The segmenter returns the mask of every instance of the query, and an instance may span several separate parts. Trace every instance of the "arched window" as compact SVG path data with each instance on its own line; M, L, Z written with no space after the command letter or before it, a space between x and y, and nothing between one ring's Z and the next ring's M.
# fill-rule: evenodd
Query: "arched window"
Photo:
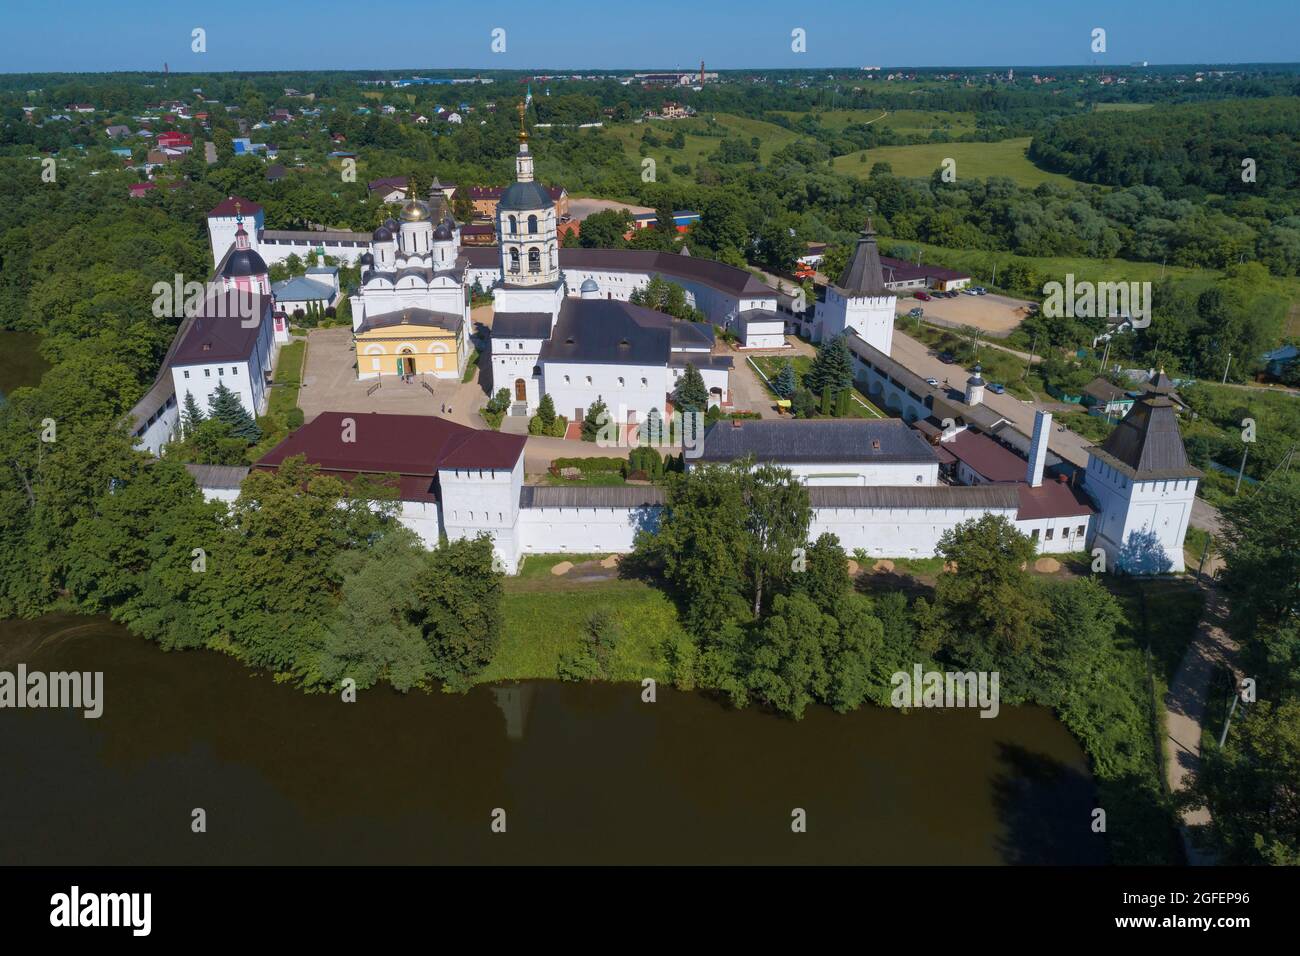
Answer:
M515 216L512 215L508 217L509 232L512 234L517 233L517 220Z
M518 274L520 271L520 260L519 251L514 248L509 249L511 262L510 271L513 273Z
M529 234L536 234L538 221L536 215L530 215L528 218L528 230Z
M535 274L540 273L541 269L540 260L540 254L537 248L531 248L528 253L529 265L529 272Z

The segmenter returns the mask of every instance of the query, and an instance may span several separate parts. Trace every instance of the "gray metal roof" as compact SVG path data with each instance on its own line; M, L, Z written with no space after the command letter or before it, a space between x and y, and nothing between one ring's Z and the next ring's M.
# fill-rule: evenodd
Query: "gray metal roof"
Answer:
M815 486L808 489L811 505L816 508L930 509L934 508L1016 510L1020 504L1015 484L987 484L974 486L957 486L943 485L914 487L905 486L851 487Z
M372 234L368 232L359 232L332 230L275 230L263 229L260 234L261 239L271 241L305 242L315 245L321 242L330 242L345 241L361 243L368 245L372 238Z
M554 201L547 189L535 181L513 183L504 190L498 203L498 210L515 211L538 210L554 207Z
M333 298L335 293L332 285L300 276L277 282L272 284L272 292L276 299L282 301L298 301L329 300Z
M831 462L934 463L939 460L931 445L917 432L899 420L830 419L801 420L768 420L717 421L705 431L702 461L733 461L751 455L759 462L793 463L806 462Z
M249 472L249 466L234 466L186 464L185 468L194 478L198 486L202 489L238 489Z
M492 334L494 338L546 339L551 333L551 317L549 313L537 312L498 312L493 316Z
M943 389L937 389L929 385L925 380L892 358L869 344L854 331L845 336L845 342L851 352L904 389L911 392L922 401L928 396L942 397L945 393Z
M454 331L458 330L463 320L462 316L451 313L441 312L418 308L408 308L392 312L375 315L368 315L356 331L362 333L378 329L393 328L399 329L403 326L433 327Z
M662 505L665 499L663 490L660 486L646 485L607 486L576 485L570 486L526 485L521 488L520 505L524 508L630 508Z
M559 317L551 334L540 350L541 359L563 362L598 362L615 364L666 365L677 355L689 356L695 353L672 352L673 345L684 340L706 345L712 345L712 330L700 324L682 322L666 314L618 300L565 298ZM701 352L700 359L707 360L709 352Z

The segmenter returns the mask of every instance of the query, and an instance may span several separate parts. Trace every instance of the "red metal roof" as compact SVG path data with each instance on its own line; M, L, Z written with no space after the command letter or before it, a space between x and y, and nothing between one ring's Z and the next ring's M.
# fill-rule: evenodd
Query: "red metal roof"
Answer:
M432 478L440 468L483 469L512 469L524 450L525 437L475 429L436 416L402 415L377 413L325 412L284 439L257 463L258 467L276 467L287 458L304 454L309 462L331 472L377 474L392 472L404 476ZM354 426L345 432L344 419L351 419Z
M1027 473L1027 461L990 437L966 428L950 440L941 443L940 447L945 449L985 479L992 482L1023 481Z
M1016 519L1021 520L1074 516L1085 517L1094 514L1097 510L1085 495L1067 483L1045 478L1041 485L1035 488L1023 482L1018 485L1019 507Z
M261 211L263 207L257 203L238 196L229 196L207 213L209 217L232 217L236 215L236 202L239 206L239 212L245 216L249 216Z

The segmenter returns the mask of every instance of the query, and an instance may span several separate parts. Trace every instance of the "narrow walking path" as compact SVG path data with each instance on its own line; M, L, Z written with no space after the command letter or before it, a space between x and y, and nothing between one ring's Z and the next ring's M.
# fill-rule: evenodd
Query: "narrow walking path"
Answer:
M1219 665L1233 667L1237 647L1224 628L1227 617L1227 602L1215 582L1204 583L1206 600L1197 635L1189 646L1166 693L1167 731L1165 742L1165 765L1167 782L1171 793L1178 793L1187 788L1199 766L1203 725L1213 674ZM1187 860L1191 865L1214 865L1214 857L1194 845L1191 831L1207 826L1211 818L1207 809L1183 813L1181 833Z

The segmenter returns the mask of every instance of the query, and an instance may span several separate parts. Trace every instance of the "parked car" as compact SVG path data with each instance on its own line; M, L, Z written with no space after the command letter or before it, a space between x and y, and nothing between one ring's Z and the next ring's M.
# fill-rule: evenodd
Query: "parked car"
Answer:
M914 294L914 298L921 301L930 301L931 297L927 292L919 291Z
M909 310L908 315L911 318L920 319L924 314L924 310L918 306Z
M974 293L981 296L987 294L987 290L983 287L975 287Z
M937 379L933 378L927 378L926 381L927 384L933 387L939 387L940 384Z
M1005 386L999 383L989 383L987 386L988 390L998 395L1005 393Z
M975 289L967 287L962 290L962 294L974 296L979 294Z
M945 364L953 364L955 361L955 356L950 352L945 351L938 355L939 360Z

